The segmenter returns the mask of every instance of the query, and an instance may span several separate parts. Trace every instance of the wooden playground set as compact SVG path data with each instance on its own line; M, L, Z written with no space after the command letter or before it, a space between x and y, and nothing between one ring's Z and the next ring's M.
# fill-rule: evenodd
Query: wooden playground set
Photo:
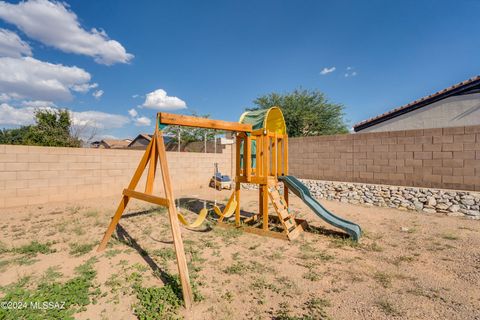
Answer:
M358 240L361 234L360 226L336 216L321 206L310 194L305 186L296 178L288 175L288 136L282 112L277 106L269 109L245 112L241 117L239 123L166 113L157 113L155 132L127 188L123 189L123 196L97 251L104 250L118 223L130 199L134 198L168 208L169 220L172 232L184 302L187 309L192 305L193 297L180 229L180 223L189 228L199 227L212 210L218 217L217 222L218 226L229 228L237 228L250 233L293 241L307 226L307 221L296 218L289 208L289 190L298 196L323 220L347 232L354 240ZM203 208L194 222L188 223L176 206L169 171L162 129L170 125L192 127L234 132L236 149L234 189L223 210L215 204L212 208ZM250 213L244 212L240 209L241 183L258 184L258 197L259 203L258 212ZM165 196L160 197L152 193L158 164L160 167ZM137 192L136 188L145 170L147 170L145 189ZM269 200L272 204L275 214L269 214Z

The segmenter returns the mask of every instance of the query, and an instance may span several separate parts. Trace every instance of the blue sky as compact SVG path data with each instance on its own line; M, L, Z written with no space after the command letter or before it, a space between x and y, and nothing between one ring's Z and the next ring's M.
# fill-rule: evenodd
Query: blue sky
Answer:
M274 91L286 92L299 88L322 90L331 101L344 104L347 118L350 125L471 77L480 73L480 42L478 38L480 1L199 1L85 1L49 2L45 0L32 0L25 2L0 2L0 127L11 127L30 123L33 108L42 105L72 109L77 126L94 127L99 136L132 137L141 132L151 132L156 111L210 113L213 118L236 121L246 106L250 108L255 97Z

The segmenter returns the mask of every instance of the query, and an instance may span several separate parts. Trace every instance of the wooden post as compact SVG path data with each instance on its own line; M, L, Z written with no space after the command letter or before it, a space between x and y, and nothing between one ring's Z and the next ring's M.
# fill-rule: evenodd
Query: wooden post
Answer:
M272 147L273 148L272 155L272 174L273 176L277 176L277 164L278 158L277 154L278 152L278 148L277 133L274 133L274 135Z
M236 174L237 180L240 178L241 174L241 154L240 156L241 148L241 144L242 140L240 136L241 135L237 135L236 140Z
M264 146L263 144L265 154L264 155L264 170L265 178L269 178L268 177L270 174L270 138L266 132L264 135Z
M107 229L97 249L97 253L102 251L106 248L107 244L113 233L129 201L129 197L127 196L122 196L122 198L113 217L112 218L108 228Z
M193 295L190 283L188 268L183 245L179 223L175 206L175 199L173 193L170 177L166 154L163 138L160 130L155 133L157 137L156 141L162 174L163 183L166 197L169 202L168 210L169 214L169 219L171 226L172 234L176 255L178 268L185 306L188 310L191 308L193 301Z
M284 175L288 175L288 136L289 135L285 134L283 140L284 138L284 156L283 160L284 164Z
M157 164L158 153L156 147L154 147L151 152L150 155L149 162L149 166L146 184L145 189L145 193L150 194L152 194L153 190L153 186L156 172ZM152 144L156 145L156 137L155 134L152 138Z
M260 134L259 137L257 134L256 139L256 169L258 173L257 175L258 177L262 177L263 175L263 157L264 153L263 148L263 138Z
M240 226L240 189L241 185L239 181L240 181L241 171L241 163L240 165L241 159L240 153L241 151L241 145L242 139L240 135L241 134L237 134L236 141L236 169L235 190L235 198L237 202L237 205L235 211L235 224L236 226Z
M244 159L245 159L244 163L245 167L245 171L244 171L246 176L247 182L250 182L251 180L251 138L250 136L246 136L245 142L244 145Z
M259 187L261 191L261 200L262 198L261 205L261 211L260 209L263 218L263 222L262 226L263 230L268 230L268 186L266 185L260 185Z
M283 166L282 159L283 155L282 148L283 142L284 142L281 136L277 138L277 176L279 176L283 175Z
M261 185L259 185L258 192L259 199L258 197L259 203L259 214L263 216L263 203L262 190Z

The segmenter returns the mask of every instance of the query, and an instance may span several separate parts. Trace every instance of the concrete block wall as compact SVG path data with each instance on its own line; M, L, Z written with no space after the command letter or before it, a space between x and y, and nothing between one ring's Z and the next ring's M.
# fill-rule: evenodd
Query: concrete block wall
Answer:
M366 133L325 136L289 138L289 167L290 174L307 179L370 183L395 185L480 191L480 126L461 127Z
M120 196L122 191L128 184L144 152L139 150L121 150L22 146L0 145L0 208L27 205L33 205L59 201L78 200L106 196L116 195ZM231 146L227 146L223 153L217 154L166 152L173 186L176 195L181 195L183 191L208 187L208 182L213 173L214 168L213 163L218 162L222 173L231 174L232 165L231 158ZM161 171L157 170L154 193L163 195ZM142 190L145 185L145 173L138 185L137 190Z

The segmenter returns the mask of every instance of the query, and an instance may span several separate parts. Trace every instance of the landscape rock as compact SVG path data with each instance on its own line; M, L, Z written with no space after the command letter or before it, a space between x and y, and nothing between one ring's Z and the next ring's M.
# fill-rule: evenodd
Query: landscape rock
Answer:
M437 202L435 198L431 196L427 198L427 205L431 207L435 207L437 204Z
M452 216L467 217L470 219L480 219L480 193L476 192L450 190L449 191L431 188L403 187L383 185L337 182L305 179L301 179L304 184L308 187L313 197L320 200L323 199L345 203L357 204L365 206L376 206L381 207L396 208L400 210L409 210L427 213L434 213ZM257 189L258 185L248 184L242 184L242 189ZM282 190L284 184L280 184Z
M458 212L460 210L460 206L456 204L455 204L451 206L447 209L451 212Z

